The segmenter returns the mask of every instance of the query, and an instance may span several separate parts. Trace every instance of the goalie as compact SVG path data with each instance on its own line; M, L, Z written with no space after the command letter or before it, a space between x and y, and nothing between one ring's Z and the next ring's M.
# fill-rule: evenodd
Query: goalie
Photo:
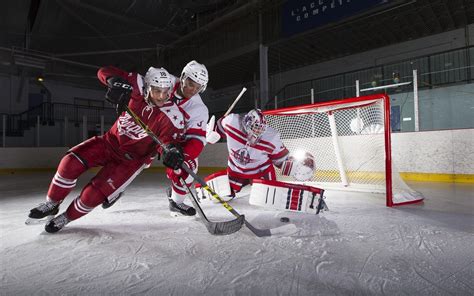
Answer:
M274 129L268 126L263 113L258 109L254 109L244 115L230 114L218 120L216 129L214 115L208 123L206 139L208 143L214 144L222 138L227 140L228 158L228 167L226 173L222 172L211 175L206 180L217 193L227 201L232 199L243 187L251 183L253 179L276 180L275 166L280 169L283 175L291 176L300 181L306 181L312 177L315 169L314 159L310 153L303 153L303 158L291 155L280 139L280 134Z

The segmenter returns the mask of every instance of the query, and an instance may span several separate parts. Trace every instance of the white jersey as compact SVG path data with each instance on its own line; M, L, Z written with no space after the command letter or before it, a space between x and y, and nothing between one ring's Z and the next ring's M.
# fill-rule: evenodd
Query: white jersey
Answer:
M174 95L179 100L176 100L176 104L182 109L185 120L185 141L194 138L200 140L204 146L207 144L206 139L206 125L208 121L209 117L209 112L207 107L202 100L199 94L197 94L190 98L186 98L182 99L177 95L176 90L180 85L180 80L173 76L177 83L175 84Z
M246 134L241 127L241 116L237 114L230 114L221 120L219 128L223 129L219 131L227 137L228 157L228 169L236 173L246 176L258 174L267 170L273 163L279 165L287 158L289 152L282 142L279 133L271 127L267 127L265 131L258 142L252 145L248 143Z

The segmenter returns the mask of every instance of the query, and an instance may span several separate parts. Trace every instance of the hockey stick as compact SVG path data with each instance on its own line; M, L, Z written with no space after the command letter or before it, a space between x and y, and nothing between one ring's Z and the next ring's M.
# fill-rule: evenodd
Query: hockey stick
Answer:
M229 211L238 218L242 216L234 209L230 205L220 198L218 194L211 189L205 181L201 178L190 168L186 165L182 163L181 168L190 175L207 191L217 200ZM127 106L125 106L125 111L131 115L135 122L141 126L147 134L149 136L159 145L165 150L167 149L166 147L158 138L138 116ZM260 237L271 236L274 232L272 234L272 229L260 229L256 228L252 225L244 218L244 223L256 236ZM286 226L294 225L292 223Z
M230 221L216 222L209 221L204 213L202 209L198 204L189 187L188 190L191 196L191 200L196 209L200 213L203 222L210 233L215 234L229 234L239 230L245 220L244 216L238 215L236 219ZM166 147L158 138L138 116L127 106L125 106L126 112L130 114L136 123L140 125L151 138L159 145L164 149L166 149ZM199 180L199 178L187 165L183 164L182 168L196 180ZM200 180L204 183L200 183L203 187L208 185L202 180ZM187 184L182 180L183 183L187 186Z
M233 109L244 93L246 92L247 88L243 87L242 91L239 94L231 105L223 116L224 117L228 115Z
M105 200L102 204L102 208L105 209L109 208L117 202L122 196L124 192L120 192L120 193L111 200L110 201L107 197Z
M236 219L228 221L219 222L215 222L208 220L191 189L185 182L181 176L180 179L183 184L184 184L187 190L191 197L191 201L196 210L199 214L202 219L202 221L206 227L209 232L214 235L226 235L231 234L241 229L244 222L244 215L242 215Z
M206 128L206 141L209 143L214 144L221 138L219 134L215 135L212 134L216 134L215 129L216 129L215 124L215 115L212 115L212 116L209 121ZM239 94L222 117L223 118L227 116L232 111L235 106L247 89L244 86L243 88Z

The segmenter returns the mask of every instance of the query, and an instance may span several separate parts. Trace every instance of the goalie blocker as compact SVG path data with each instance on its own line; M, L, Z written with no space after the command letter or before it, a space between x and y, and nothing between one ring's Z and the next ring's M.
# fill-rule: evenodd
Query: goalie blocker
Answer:
M323 198L324 190L316 187L305 185L295 184L277 181L261 180L254 179L249 201L251 205L261 206L267 208L278 210L283 210L295 212L302 212L314 214L318 214L322 210L328 210Z

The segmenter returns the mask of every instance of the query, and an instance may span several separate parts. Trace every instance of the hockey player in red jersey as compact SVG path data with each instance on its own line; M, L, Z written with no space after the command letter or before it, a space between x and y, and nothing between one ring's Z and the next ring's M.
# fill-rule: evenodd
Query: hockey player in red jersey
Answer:
M184 141L181 145L184 156L184 164L191 168L196 172L198 168L198 157L206 144L206 126L209 116L208 109L202 100L199 94L205 91L209 80L208 76L208 72L205 66L195 61L190 61L183 69L180 77L175 85L173 95L173 99L183 111L185 120L185 136ZM169 203L170 211L173 216L178 214L189 216L195 215L195 209L185 204L186 190L183 179L189 187L194 179L181 169L181 163L177 163L176 169L167 168L167 175L172 183L171 190L168 190ZM164 152L163 157L164 162L168 161L168 157L176 157L173 155L168 155Z
M48 190L46 202L31 210L28 219L42 219L48 216L57 214L61 203L75 186L79 176L90 168L102 166L100 170L83 189L80 195L69 206L66 211L46 223L45 230L52 233L56 232L63 228L66 224L87 214L107 199L112 199L120 194L144 168L150 164L152 159L161 149L133 119L128 113L124 112L125 106L129 107L158 137L165 144L176 142L182 140L184 129L184 118L180 109L173 101L169 100L175 78L162 68L150 68L144 77L136 73L129 73L113 67L105 67L98 70L98 75L100 81L108 87L106 99L116 106L119 117L109 131L102 136L93 137L70 149L61 161ZM168 158L170 162L179 162L180 153L176 153L176 149L169 149Z

